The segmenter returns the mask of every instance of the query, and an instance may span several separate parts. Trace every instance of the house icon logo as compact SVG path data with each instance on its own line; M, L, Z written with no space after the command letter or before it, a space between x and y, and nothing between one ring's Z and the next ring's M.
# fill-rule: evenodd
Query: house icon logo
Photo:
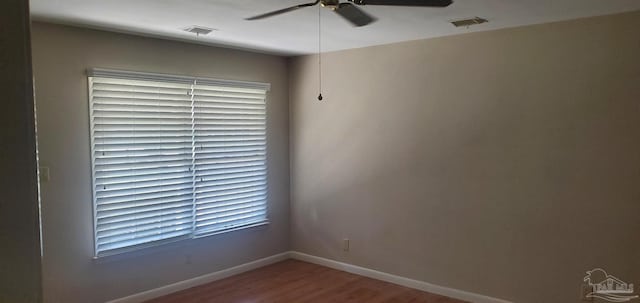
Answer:
M629 284L621 280L614 276L610 275L604 270L600 268L597 268L586 272L587 274L583 280L588 283L589 287L591 287L590 292L586 294L586 298L597 298L612 302L627 302L638 297L638 295L634 295L634 284Z

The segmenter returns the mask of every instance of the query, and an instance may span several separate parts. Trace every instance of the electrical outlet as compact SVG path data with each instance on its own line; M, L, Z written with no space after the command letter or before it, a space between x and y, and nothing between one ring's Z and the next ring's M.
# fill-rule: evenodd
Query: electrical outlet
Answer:
M349 244L349 240L348 238L344 238L343 241L343 251L348 252L350 248L349 246L350 242Z
M588 294L592 292L592 287L586 284L582 284L581 287L580 295L580 299L584 302L594 302L594 298L592 297L587 297L587 293Z

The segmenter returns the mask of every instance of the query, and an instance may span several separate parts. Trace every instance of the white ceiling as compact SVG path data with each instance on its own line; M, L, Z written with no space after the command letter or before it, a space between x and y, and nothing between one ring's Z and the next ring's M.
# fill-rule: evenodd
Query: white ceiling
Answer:
M185 41L253 50L284 55L309 54L318 51L318 7L311 7L263 20L245 21L244 18L276 9L312 1L298 0L31 0L31 11L35 20L39 20ZM640 10L640 0L455 0L449 8L385 7L375 6L361 6L366 12L377 17L377 22L361 28L354 27L328 9L321 9L322 27L322 51L332 51L471 32L564 20L629 11ZM448 21L474 16L486 18L491 22L467 28L455 28ZM219 29L208 36L200 36L197 42L195 35L181 30L193 25Z

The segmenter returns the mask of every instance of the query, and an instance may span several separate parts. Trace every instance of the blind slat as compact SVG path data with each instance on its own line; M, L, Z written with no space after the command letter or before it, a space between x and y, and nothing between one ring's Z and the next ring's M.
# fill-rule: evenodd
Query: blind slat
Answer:
M227 163L212 165L199 165L197 169L200 174L208 174L218 170L233 169L254 168L258 168L265 169L264 161L252 161L248 162Z
M176 197L172 199L163 199L163 201L154 204L148 203L143 205L139 203L132 204L127 207L124 205L114 205L120 208L103 208L100 213L100 216L95 219L101 222L110 222L111 219L116 220L122 217L134 216L138 214L153 211L162 211L166 209L172 209L178 207L186 207L193 208L192 198L190 197Z
M186 207L171 209L165 209L157 211L137 214L130 214L132 215L118 217L118 220L111 218L111 220L104 219L99 221L100 227L97 232L116 231L120 231L147 225L148 224L161 221L166 223L170 220L178 218L182 219L189 218L189 222L191 220L192 212L192 207Z
M154 182L154 184L147 184L147 186L137 184L133 187L128 187L120 186L120 188L113 189L112 187L102 186L104 187L96 189L96 194L97 198L115 198L133 196L140 197L149 194L163 193L165 192L186 189L192 188L193 184L192 180L179 180L179 182L167 182L164 184L161 182Z
M99 242L110 243L128 241L138 241L138 239L148 237L159 236L163 238L162 236L168 233L179 231L183 231L188 233L192 226L192 222L183 222L179 224L169 224L174 222L169 222L168 225L161 225L151 226L144 230L131 230L127 232L123 232L118 234L108 235L100 235L98 231L96 237Z
M229 199L225 200L215 200L207 201L201 200L196 206L196 212L206 211L212 208L226 207L229 206L251 204L256 203L260 203L261 200L264 199L264 195L260 194L242 198Z
M144 180L136 180L133 185L131 182L115 182L111 180L111 182L100 184L96 184L95 188L96 192L109 192L118 190L135 189L145 189L160 186L164 186L180 184L191 183L193 180L191 176L185 174L183 175L164 176L164 178L160 179L157 178Z
M225 211L218 211L207 214L198 214L196 224L218 223L227 222L229 223L234 221L246 219L248 217L254 216L261 213L266 211L265 206L259 205L261 206L247 207L242 207Z
M95 177L94 178L98 180L102 180L104 182L110 178L131 177L147 177L152 175L165 174L165 173L169 174L185 172L189 172L191 168L187 167L161 167L159 168L147 169L134 171L130 170L112 171L102 171L94 172ZM132 182L136 182L133 179Z
M196 213L198 216L198 220L207 220L208 216L210 216L218 218L222 217L226 214L234 213L240 211L247 211L251 209L256 209L261 211L265 209L264 204L259 201L252 203L245 203L229 204L222 206L218 206L207 208L199 208Z
M238 197L247 194L262 193L266 193L266 187L248 187L231 189L226 191L216 191L202 192L197 195L197 199L216 198L221 199Z
M204 204L213 205L216 203L224 204L225 203L232 203L235 201L239 201L249 199L266 199L266 190L253 190L251 191L242 192L238 193L235 193L231 195L223 196L201 197L198 200L198 205L206 205Z
M266 211L261 211L257 212L254 212L239 216L232 217L228 218L224 218L219 220L208 220L200 221L196 222L196 229L201 230L198 232L209 232L213 230L228 228L235 226L260 222L265 220Z
M122 196L112 197L102 197L99 199L101 203L99 205L125 204L137 203L140 201L159 199L165 197L188 195L193 195L192 187L187 189L167 190L142 194Z
M116 186L125 185L129 184L133 182L139 182L139 183L178 179L187 178L192 178L192 175L190 171L182 171L184 172L172 173L158 174L154 174L143 176L126 176L106 178L96 178L96 182L95 186L97 190L101 186Z

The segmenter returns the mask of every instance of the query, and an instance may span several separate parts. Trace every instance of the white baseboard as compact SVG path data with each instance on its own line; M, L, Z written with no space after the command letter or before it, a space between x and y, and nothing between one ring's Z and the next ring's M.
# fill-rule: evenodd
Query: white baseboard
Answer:
M320 257L293 251L288 254L291 258L351 273L403 286L435 294L446 296L452 298L475 303L513 303L508 301L478 294L428 283L374 270Z
M513 303L508 301L487 296L451 288L436 285L422 281L415 280L354 265L294 251L289 251L219 271L146 291L115 300L109 301L106 303L139 303L186 289L219 280L288 259L294 259L311 263L391 283L423 291L441 295L465 301L476 303Z
M142 302L173 293L179 291L208 283L235 275L265 266L288 259L290 254L289 252L282 253L226 269L201 276L146 291L111 301L106 302L109 303L137 303Z

